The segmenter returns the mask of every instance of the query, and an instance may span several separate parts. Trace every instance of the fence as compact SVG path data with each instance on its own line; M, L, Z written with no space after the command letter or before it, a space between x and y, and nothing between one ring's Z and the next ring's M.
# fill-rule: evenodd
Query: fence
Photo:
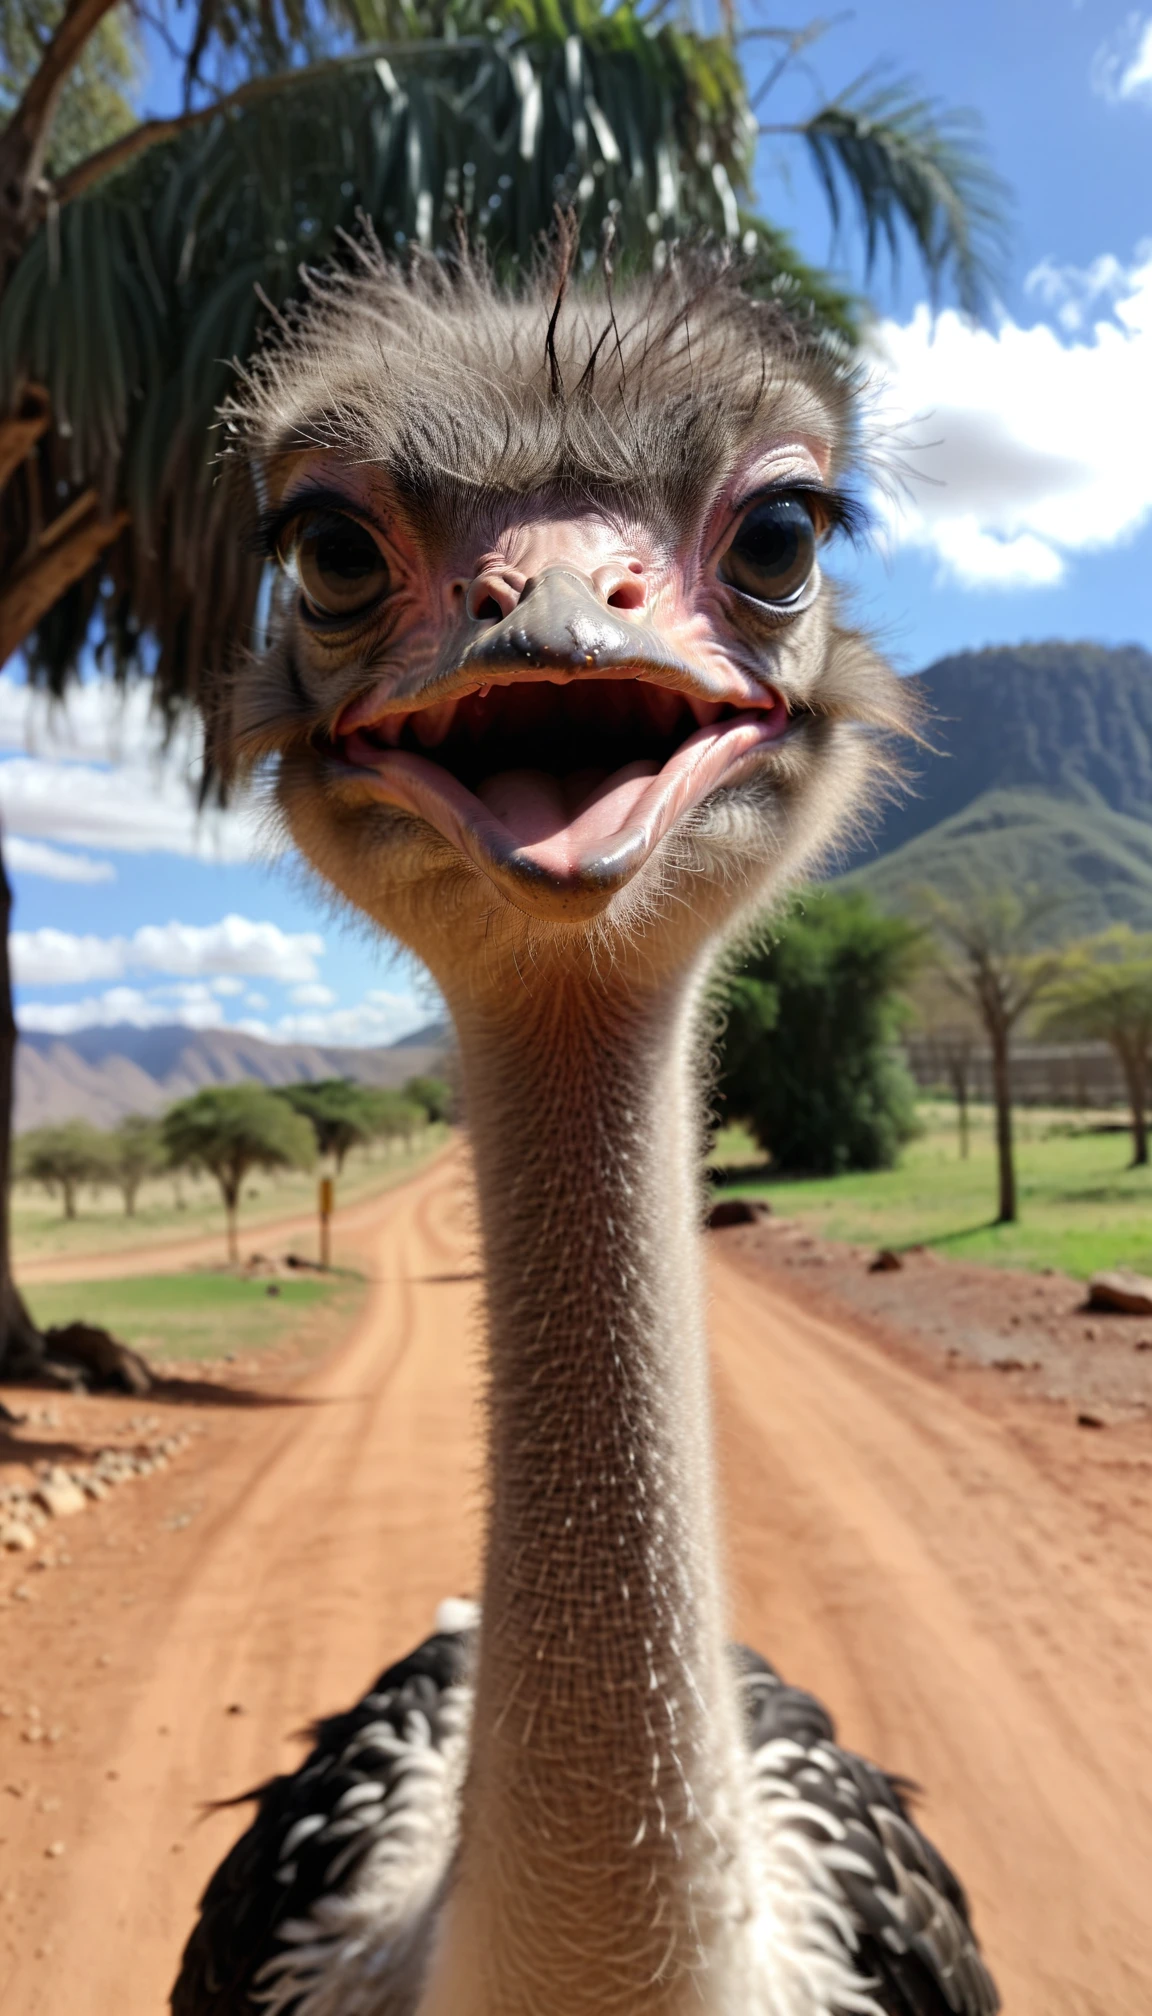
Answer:
M1016 1104L1078 1108L1107 1108L1126 1104L1124 1080L1114 1052L1104 1043L1057 1044L1020 1041L1012 1049L1012 1093ZM904 1044L905 1057L916 1083L924 1090L954 1096L953 1061L957 1045L927 1035L909 1037ZM991 1058L987 1047L974 1042L968 1056L967 1081L969 1099L980 1102L992 1100Z

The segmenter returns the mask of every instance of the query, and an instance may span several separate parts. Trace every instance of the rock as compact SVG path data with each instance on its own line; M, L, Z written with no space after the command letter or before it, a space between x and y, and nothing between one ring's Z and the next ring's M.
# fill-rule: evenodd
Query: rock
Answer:
M1077 1414L1076 1420L1078 1426L1088 1429L1103 1429L1106 1424L1100 1417L1088 1412L1082 1411Z
M36 1534L23 1520L9 1519L0 1524L0 1548L13 1552L30 1550L36 1546Z
M885 1248L879 1250L869 1266L868 1272L877 1272L898 1271L903 1268L904 1262L900 1254L892 1249Z
M1152 1315L1152 1278L1126 1269L1100 1271L1090 1278L1088 1292L1088 1303L1091 1308L1110 1310L1133 1314Z
M83 1510L86 1502L85 1493L64 1470L54 1469L37 1485L35 1494L39 1501L52 1516L58 1518L71 1516Z
M49 1357L74 1368L90 1385L115 1389L134 1395L141 1395L151 1391L154 1382L151 1370L140 1355L118 1341L105 1329L78 1321L64 1326L53 1326L44 1332Z
M723 1198L712 1205L707 1215L706 1224L711 1229L718 1229L736 1225L755 1223L771 1215L771 1207L766 1201L743 1198Z

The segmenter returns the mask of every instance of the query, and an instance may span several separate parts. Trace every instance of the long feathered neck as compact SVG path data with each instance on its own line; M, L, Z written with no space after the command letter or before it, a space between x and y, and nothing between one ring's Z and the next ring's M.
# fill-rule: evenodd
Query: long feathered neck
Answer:
M458 1013L485 1251L490 1335L488 1410L489 1526L471 1763L463 1804L461 1857L429 2010L460 2016L584 2016L699 2008L699 1969L715 1984L730 1921L742 1914L734 1693L724 1654L724 1606L716 1543L708 1388L699 1284L694 1002L690 984L631 997L590 979L511 988L501 1008Z

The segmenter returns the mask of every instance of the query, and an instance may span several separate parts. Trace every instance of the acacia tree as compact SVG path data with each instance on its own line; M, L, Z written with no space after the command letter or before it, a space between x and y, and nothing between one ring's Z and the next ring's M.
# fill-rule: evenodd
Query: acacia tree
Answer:
M929 969L920 976L912 997L916 1023L931 1071L948 1085L956 1105L959 1157L966 1160L970 1152L970 1129L969 1108L976 1060L981 1038L981 1021L968 1003L962 1001L944 981L938 969Z
M51 1194L61 1196L64 1219L75 1219L78 1192L85 1183L97 1183L109 1179L110 1169L107 1138L88 1122L76 1121L30 1130L17 1144L16 1170L19 1177L42 1186Z
M452 1087L447 1081L430 1075L421 1074L408 1079L402 1089L404 1097L423 1108L430 1123L446 1122L452 1119L454 1102Z
M1054 985L1043 1026L1050 1035L1107 1042L1117 1057L1124 1077L1129 1105L1134 1167L1149 1164L1148 1120L1149 1096L1152 1080L1152 934L1139 934L1123 924L1082 942L1070 952L1067 965Z
M333 1156L337 1175L342 1174L345 1159L350 1149L368 1143L379 1132L376 1096L372 1090L344 1077L292 1084L276 1088L276 1095L311 1124L319 1153Z
M1008 888L993 888L950 900L930 891L922 893L921 906L934 933L937 966L945 985L980 1018L990 1047L998 1171L998 1224L1017 1221L1018 1203L1014 1155L1011 1076L1011 1041L1022 1018L1054 983L1065 961L1062 951L1036 950L1038 938L1052 919L1052 899L1034 891L1022 895Z
M106 1138L108 1178L121 1191L126 1215L135 1215L137 1196L142 1185L148 1177L159 1173L166 1165L166 1157L159 1123L140 1115L128 1115Z
M311 1124L268 1089L255 1083L209 1088L171 1107L161 1123L165 1148L172 1164L206 1171L216 1179L225 1205L228 1260L235 1265L239 1258L237 1215L243 1180L252 1169L308 1168L314 1160L314 1139Z
M332 256L365 215L385 245L442 255L461 227L502 267L524 267L559 205L573 208L592 247L608 225L630 259L659 259L685 230L709 232L745 251L763 287L788 291L843 340L854 340L858 304L800 261L784 233L751 210L756 151L763 138L807 146L836 216L847 201L860 212L867 270L905 234L916 248L934 295L949 285L965 308L979 309L994 254L1001 195L970 127L903 84L858 83L793 126L758 126L742 66L743 43L731 7L721 34L703 35L670 18L658 0L258 0L192 0L186 20L184 107L170 118L134 119L122 108L101 146L54 147L71 85L127 6L114 0L27 0L38 29L17 71L9 35L9 120L0 137L0 662L22 645L32 680L61 693L87 644L115 676L145 673L167 714L197 697L256 619L262 566L236 529L244 503L215 484L215 414L230 379L227 360L248 355L264 318L300 287L299 266ZM0 1003L0 1136L6 1129L14 1025ZM756 28L778 50L766 86L799 54L810 32ZM8 1284L0 1293L0 1322L16 1307ZM0 1365L14 1330L0 1331Z

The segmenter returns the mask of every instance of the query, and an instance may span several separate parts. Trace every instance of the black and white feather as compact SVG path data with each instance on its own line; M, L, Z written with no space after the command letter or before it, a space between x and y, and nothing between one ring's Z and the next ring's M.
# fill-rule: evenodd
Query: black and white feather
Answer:
M411 2016L452 1862L470 1719L471 1606L443 1605L436 1634L384 1673L354 1709L317 1725L315 1747L299 1770L259 1788L256 1818L210 1880L171 2000L177 2016ZM954 1875L909 1816L906 1785L837 1745L829 1715L812 1696L786 1685L758 1654L734 1646L735 1683L741 1691L767 1889L818 1910L832 1926L829 1975L842 1979L845 1953L851 1958L852 1990L827 2001L810 1981L800 2006L870 2016L995 2016L1000 2001L972 1932L966 1898Z

